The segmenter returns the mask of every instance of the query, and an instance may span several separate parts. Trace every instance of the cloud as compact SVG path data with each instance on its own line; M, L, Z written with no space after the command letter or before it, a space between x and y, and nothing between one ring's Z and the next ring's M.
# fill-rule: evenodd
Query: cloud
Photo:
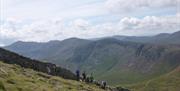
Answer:
M74 27L76 30L88 30L89 25L90 26L89 22L83 19L77 19L73 21L70 26Z
M115 12L131 12L141 10L141 11L144 10L148 10L152 9L154 10L158 9L171 8L173 7L177 9L178 5L180 5L180 0L107 0L105 4L105 5L110 11Z
M4 38L9 39L23 40L28 41L41 41L50 40L52 37L53 36L58 33L60 34L60 31L63 24L62 25L61 20L52 21L54 20L50 21L36 21L30 24L19 25L21 26L18 29L13 27L19 26L17 22L9 21L5 22L2 26L1 30L0 31L0 37L6 39Z
M177 19L180 19L180 17L178 14L174 16L165 16L161 17L151 16L147 16L141 19L136 18L132 17L126 17L121 20L118 25L120 26L121 30L127 31L128 33L134 35L134 34L139 35L151 35L159 33L169 33L174 32L178 30L180 30L180 21Z
M1 8L0 6L1 16L3 18L15 17L21 19L49 19L59 17L69 19L81 17L86 17L93 16L102 15L106 13L106 11L103 6L104 3L99 1L100 0L77 0L79 1L71 0L33 0L25 0L27 1L21 0L0 0Z
M87 38L102 37L116 35L151 35L163 32L166 33L174 32L180 29L180 21L177 19L180 19L180 0L79 0L75 2L72 0L25 0L27 1L21 0L0 0L0 44L6 45L13 42L18 40L27 41L37 41L42 42L52 40L60 40L72 37ZM175 15L173 14L178 13Z
M0 44L0 47L6 46L4 44Z
M129 17L125 17L120 20L117 22L110 22L94 25L84 19L76 19L72 21L68 22L66 22L62 19L55 20L39 21L35 21L29 24L27 24L19 22L13 20L9 20L2 24L2 26L0 30L0 36L1 44L5 44L5 40L11 40L11 42L19 40L26 41L34 41L43 42L51 40L61 40L72 37L87 38L103 37L107 36L118 35L151 35L159 33L169 33L174 32L178 30L180 30L180 23L179 18L180 20L180 15L178 12L176 15L162 16L156 17L158 16L147 16L143 18Z

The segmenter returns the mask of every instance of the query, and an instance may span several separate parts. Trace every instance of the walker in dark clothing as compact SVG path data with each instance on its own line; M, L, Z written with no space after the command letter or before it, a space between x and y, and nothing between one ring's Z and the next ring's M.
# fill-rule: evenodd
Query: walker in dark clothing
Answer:
M78 69L76 72L77 81L81 80L80 79L80 71Z
M82 74L83 79L81 80L86 81L86 73L84 71Z
M102 81L102 88L105 89L106 89L106 87L107 83L104 81Z
M92 74L91 72L90 81L92 84L94 80L94 78Z

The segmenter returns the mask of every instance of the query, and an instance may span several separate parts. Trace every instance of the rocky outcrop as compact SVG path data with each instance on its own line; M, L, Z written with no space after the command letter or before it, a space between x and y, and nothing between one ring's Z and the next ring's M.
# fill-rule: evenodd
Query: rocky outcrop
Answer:
M30 68L37 71L46 73L50 75L59 76L60 76L66 79L73 79L73 81L76 77L72 72L66 69L56 66L55 64L42 62L35 60L30 59L14 53L1 48L0 49L0 61L3 61L5 63L12 64L16 64L21 66L22 67L26 68Z

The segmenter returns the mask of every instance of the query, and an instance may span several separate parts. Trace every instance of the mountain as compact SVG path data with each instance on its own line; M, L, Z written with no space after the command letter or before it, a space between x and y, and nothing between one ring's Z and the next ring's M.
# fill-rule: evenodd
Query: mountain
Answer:
M133 91L179 91L180 89L180 66L176 68L172 71L166 74L152 79L144 82L132 85L126 86Z
M66 59L70 56L74 54L72 54L76 47L80 46L78 45L83 45L89 43L90 41L82 39L72 38L62 41L52 41L45 43L28 42L25 42L19 41L9 46L5 47L5 49L12 50L10 51L16 52L20 54L31 58L44 60L48 59L49 61L49 59L53 60L57 60L56 57L60 57L57 59L64 57L62 58Z
M96 40L89 40L74 38L67 39L62 41L55 41L55 43L52 41L44 43L24 42L17 42L9 46L4 47L7 49L28 57L45 61L51 62L66 68L74 72L75 70L80 69L81 71L85 71L90 74L90 72L94 74L96 79L101 80L106 80L109 84L113 85L122 84L127 84L134 83L150 79L167 73L171 71L180 65L180 46L172 44L163 44L163 41L161 41L161 44L148 42L149 39L144 39L146 38L142 37L145 42L135 41L131 41L127 40L125 36L122 36L121 39L114 38L108 37L110 38L104 38ZM172 39L179 37L178 32L171 34L162 34L155 36L161 40L165 40L165 35L167 39ZM178 40L176 44L178 44ZM151 37L146 37L147 38ZM152 38L155 39L157 38Z
M30 59L17 54L0 48L0 91L61 91L59 90L64 91L129 91L128 89L122 88L111 87L109 86L108 88L104 89L101 88L99 81L93 82L94 83L89 83L78 81L76 81L76 76L68 70L62 68L57 66L54 64L42 62L35 60Z
M1 62L2 60L0 62L0 91L104 91L104 90L95 85L91 84L87 84L80 82L76 82L78 81L64 79L60 77L53 76L40 72L35 71L31 69L27 69L17 65L8 64Z
M136 43L131 42L121 41L114 39L108 39L110 38L106 39L95 41L90 44L83 46L79 47L75 52L73 58L72 56L71 60L68 60L64 63L71 64L76 64L81 69L85 69L89 72L91 72L95 73L97 79L106 79L110 84L115 85L119 83L123 84L126 83L131 83L144 80L156 76L163 74L173 69L179 65L180 63L179 58L180 60L180 47L172 46L165 46L155 45Z
M6 50L1 48L0 49L0 61L11 64L16 64L21 66L25 68L30 68L35 70L38 71L50 74L50 75L59 76L60 76L67 79L76 79L76 77L73 73L68 70L55 65L56 64L42 62L35 60L30 59L17 54Z
M178 32L171 33L173 34L163 33L153 36L143 36L139 37L135 36L114 36L111 38L115 38L119 40L130 41L137 42L146 43L161 44L180 44L180 39L179 41L180 37L180 31L176 31Z

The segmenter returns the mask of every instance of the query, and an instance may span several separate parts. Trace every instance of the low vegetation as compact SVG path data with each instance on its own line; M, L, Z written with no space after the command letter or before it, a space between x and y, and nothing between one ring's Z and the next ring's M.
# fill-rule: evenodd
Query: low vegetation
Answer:
M165 75L159 76L161 77L156 78L140 83L132 85L126 86L128 88L132 90L133 91L180 91L180 67L177 68L171 72Z
M103 91L103 89L101 89L98 87L92 84L87 84L83 82L79 82L71 80L64 79L59 77L53 76L48 75L40 72L37 72L31 69L26 69L19 66L18 65L6 64L2 62L0 62L0 91Z

